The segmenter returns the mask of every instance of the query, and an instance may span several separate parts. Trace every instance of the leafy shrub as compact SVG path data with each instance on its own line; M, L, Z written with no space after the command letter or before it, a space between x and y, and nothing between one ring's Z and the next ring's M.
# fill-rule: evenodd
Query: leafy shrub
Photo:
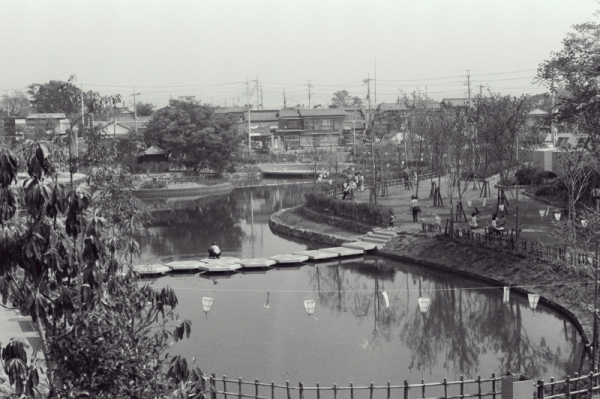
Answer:
M139 188L142 189L160 189L167 188L168 184L166 180L161 179L157 180L155 179L151 179L153 180L145 180L141 183Z
M535 196L546 196L551 195L553 191L551 186L544 186L537 188L535 192Z
M518 170L515 174L517 180L520 185L537 185L541 183L540 173L537 168L530 167L526 167Z
M390 209L377 204L377 206L366 203L358 203L351 201L344 201L332 198L327 196L321 192L316 192L312 191L304 194L305 198L305 205L311 209L324 213L348 218L354 220L374 225L379 225L388 220L389 214L394 212Z

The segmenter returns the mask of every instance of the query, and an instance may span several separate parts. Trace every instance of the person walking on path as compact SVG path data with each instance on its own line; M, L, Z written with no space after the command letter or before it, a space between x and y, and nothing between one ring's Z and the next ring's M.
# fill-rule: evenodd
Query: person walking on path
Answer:
M395 225L395 219L394 214L390 212L388 226L388 230L393 229L394 229Z
M355 191L357 187L357 186L354 180L351 180L349 184L349 186L350 200L356 201L355 200Z
M418 197L414 195L412 195L411 198L411 207L413 219L413 222L417 222L418 220L418 214L421 210L418 201Z

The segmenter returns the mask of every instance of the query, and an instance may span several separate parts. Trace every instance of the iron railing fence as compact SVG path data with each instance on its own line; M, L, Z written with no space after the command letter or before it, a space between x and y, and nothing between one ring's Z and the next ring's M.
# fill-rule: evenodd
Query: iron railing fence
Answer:
M427 382L423 379L420 383L412 384L405 380L402 384L392 384L388 381L386 385L376 385L372 383L365 385L355 385L351 382L348 386L322 386L317 382L315 386L307 386L301 382L296 386L287 381L286 385L260 382L257 378L253 381L245 381L241 379L230 379L225 376L219 379L213 374L210 378L213 399L241 399L245 398L262 399L388 399L396 398L401 399L454 399L490 397L496 399L502 399L501 384L502 377L498 377L494 374L489 378L464 379L462 375L458 381L449 381L445 378L440 382ZM548 383L543 380L532 381L532 398L539 399L553 399L557 398L578 399L591 399L600 389L599 373L597 369L589 374L579 376L577 372L573 378L569 376L562 380L556 380L552 377Z
M426 232L443 232L445 236L452 236L456 239L462 239L481 244L499 246L511 251L524 253L543 261L562 261L577 265L595 265L595 256L591 256L589 252L570 248L570 249L554 245L548 245L538 242L530 241L516 238L516 229L505 230L498 234L493 234L486 228L483 233L471 230L470 228L454 228L451 221L447 219L444 228L440 224L434 223L422 222L422 230Z
M415 178L396 178L377 182L376 189L378 189L382 186L390 187L395 186L403 186L411 190L416 182ZM435 178L439 177L437 172L430 172L418 176L418 180L421 181ZM331 190L325 191L327 196L343 195L343 188L338 186L337 191ZM365 181L363 189L368 190L370 186L368 181ZM442 172L441 176L444 176L446 172Z

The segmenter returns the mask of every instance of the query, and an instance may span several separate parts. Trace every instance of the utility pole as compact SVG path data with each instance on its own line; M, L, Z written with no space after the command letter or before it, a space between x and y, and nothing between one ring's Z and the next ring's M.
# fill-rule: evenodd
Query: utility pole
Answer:
M263 100L264 100L263 96L262 83L260 86L260 92L261 102L260 100L261 105L261 109L264 110L264 104Z
M482 94L482 89L487 86L482 85L480 81L480 85L476 86L479 87L480 91L480 97L484 96Z
M471 105L471 87L470 76L470 72L471 71L467 70L467 83L463 84L468 86L468 102L469 108Z
M376 58L375 56L375 68L374 85L374 92L375 101L374 103L376 108L377 106L377 84L376 73L377 69Z
M134 86L134 92L132 95L134 99L134 105L133 103L134 111L134 130L137 134L138 131L137 124L137 106L136 97L137 95L141 95L141 93L136 93L135 88Z
M246 106L248 118L248 156L252 155L251 154L251 118L250 103L249 86L249 82L247 78L246 87L247 97Z
M260 106L259 99L260 101L259 90L259 81L257 76L256 78L255 85L256 93L257 99L256 97L257 110L260 110Z
M284 109L287 109L286 99L285 88L283 90L283 97Z
M551 110L550 115L551 113L550 124L550 133L552 144L553 145L555 145L555 134L554 117L555 99L554 78L554 74L553 69L552 67L551 74L552 74L551 79Z
M367 92L369 122L370 128L369 130L371 138L372 166L373 174L372 172L373 179L370 195L370 203L372 198L375 205L377 204L376 178L375 152L375 144L373 128L374 126L374 122L372 116L371 108L370 85L371 80L369 76L366 80L362 81L368 85L368 94Z
M308 100L309 98L308 105L309 110L311 107L311 88L313 87L310 82L310 79L308 82Z
M6 101L7 116L10 117L10 107L9 103L8 90L6 90L6 99L5 103Z

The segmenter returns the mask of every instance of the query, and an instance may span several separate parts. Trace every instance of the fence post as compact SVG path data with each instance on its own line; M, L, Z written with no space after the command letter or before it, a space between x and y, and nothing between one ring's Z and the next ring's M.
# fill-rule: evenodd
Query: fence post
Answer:
M370 384L370 399L373 399L373 389L374 385L372 381Z
M447 391L447 378L444 378L443 382L444 392L444 399L447 399L448 398Z
M255 379L255 399L258 399L258 379Z
M287 399L291 399L290 394L289 380L286 380L286 387L287 395Z
M333 389L334 395L334 399L337 399L337 384L334 384Z
M422 398L425 398L425 383L424 379L421 380L422 390Z
M273 381L271 383L271 399L274 399L275 395L275 385Z
M241 376L238 380L238 398L241 399L242 399L242 380Z
M320 386L318 381L316 385L317 391L317 399L320 399Z
M390 382L389 380L387 383L387 399L390 399L391 395L391 391Z
M216 393L217 388L216 390L215 373L211 374L210 381L211 387L210 387L212 392L211 393L211 397L212 399L216 399L217 391Z
M537 388L537 399L544 399L544 381L542 380L538 380ZM589 398L591 399L591 397Z
M354 399L353 385L353 381L352 383L351 381L350 386L351 399Z
M223 375L223 386L224 394L224 398L227 399L227 395L226 380L226 375Z
M550 383L551 385L551 396L555 396L555 386L554 377L551 377Z
M299 384L299 399L303 399L303 384L301 381Z
M408 395L409 388L409 384L407 380L404 380L404 399L409 399L409 393Z
M575 379L574 384L574 392L575 390L574 396L573 394L574 399L577 399L578 393L577 395L578 388L579 376L577 372L573 373L575 374L574 379Z
M492 392L493 390L492 398L495 399L496 399L496 380L495 373L493 373L492 376Z
M593 371L590 371L589 376L589 395L590 399L591 399L593 395L594 385L593 375Z
M478 376L477 383L478 381L478 398L482 399L480 398L482 397L481 390L481 376Z
M464 378L461 374L460 379L460 394L461 398L464 397Z
M571 398L570 376L568 375L567 374L566 381L566 390L567 388L566 394L566 398L569 399Z

